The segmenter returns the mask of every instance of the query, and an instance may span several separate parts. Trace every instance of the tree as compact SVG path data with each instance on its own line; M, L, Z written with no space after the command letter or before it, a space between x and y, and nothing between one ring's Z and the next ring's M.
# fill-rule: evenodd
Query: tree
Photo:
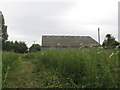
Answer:
M5 20L3 14L2 17L2 42L4 43L8 38L7 30L7 26L5 24Z
M2 18L2 12L0 10L0 43L2 39L2 20L3 16Z
M4 15L3 17L1 10L0 13L0 19L1 23L0 24L1 28L0 26L2 34L0 32L1 37L0 38L2 41L2 50L5 51L13 51L19 53L26 53L28 49L25 43L26 42L23 42L19 41L21 42L15 41L13 44L13 41L6 41L8 40L7 27L5 24Z
M25 43L26 42L23 42L19 41L21 42L15 41L15 43L13 45L13 51L19 53L26 53L28 49Z
M0 10L0 15L1 27L0 26L1 30L0 32L1 32L0 36L1 34L0 38L2 42L2 49L3 51L7 49L6 40L7 42L8 37L7 30L7 26L5 24L4 16L3 16L1 11Z
M9 41L5 41L7 42L2 43L2 47L3 51L13 51L13 45L14 43Z
M106 46L106 48L110 48L111 46L114 47L120 44L115 40L116 39L112 36L110 35L112 34L108 34L107 33L106 38L103 43L102 45L105 49Z
M30 47L29 51L32 52L40 51L41 49L40 45L38 44L34 44Z
M15 41L16 42L10 41L5 41L7 42L3 43L2 47L3 45L3 51L12 51L18 53L24 53L28 52L28 49L25 43L26 42L23 42L19 41L21 42Z

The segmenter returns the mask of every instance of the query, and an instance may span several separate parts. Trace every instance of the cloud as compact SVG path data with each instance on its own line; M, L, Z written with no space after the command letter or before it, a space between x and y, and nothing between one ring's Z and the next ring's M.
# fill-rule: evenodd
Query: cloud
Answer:
M117 38L118 30L117 23L117 1L111 0L108 1L108 0L105 1L101 0L75 0L70 2L66 0L65 2L58 2L50 0L50 2L49 2L46 0L46 2L20 2L22 3L16 2L8 2L0 3L0 9L3 13L5 18L6 24L8 27L9 40L17 40L24 41L30 46L33 42L34 40L38 41L35 43L40 43L40 39L42 35L46 34L55 35L88 35L92 37L96 40L97 40L97 28L100 27L101 31L101 41L103 41L105 36L105 34L110 33Z
M75 0L1 0L0 2L73 2Z

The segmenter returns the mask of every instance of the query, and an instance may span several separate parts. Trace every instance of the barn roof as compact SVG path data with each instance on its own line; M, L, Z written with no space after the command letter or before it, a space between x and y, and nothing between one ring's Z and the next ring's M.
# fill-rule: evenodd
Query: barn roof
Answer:
M90 45L99 46L100 44L92 38L89 36L53 36L46 35L42 36L42 46L50 46L48 47L62 46L73 47L86 46Z

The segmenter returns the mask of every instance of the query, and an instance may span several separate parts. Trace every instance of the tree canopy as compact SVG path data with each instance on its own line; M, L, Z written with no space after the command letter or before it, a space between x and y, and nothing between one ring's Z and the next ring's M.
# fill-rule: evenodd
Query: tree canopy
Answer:
M3 43L2 47L3 45L3 51L12 51L18 53L24 53L28 52L28 49L25 43L25 42L18 41L20 42L16 41L14 42L12 41L5 41L7 42Z
M29 49L30 52L34 52L42 50L41 49L41 48L39 44L33 44Z
M120 45L119 44L111 34L107 34L105 37L106 37L104 41L103 40L103 44L102 44L104 48L108 48L118 46L116 45Z
M5 20L3 14L2 17L2 42L5 42L8 38L7 30L7 26L5 24Z
M25 43L25 42L18 41L20 42L16 41L15 42L11 41L6 41L8 40L7 27L5 24L5 20L4 17L0 11L1 15L1 19L0 17L1 23L1 25L2 29L1 27L2 35L1 33L2 37L1 35L2 45L2 50L5 51L13 51L17 53L26 53L28 49L26 44Z

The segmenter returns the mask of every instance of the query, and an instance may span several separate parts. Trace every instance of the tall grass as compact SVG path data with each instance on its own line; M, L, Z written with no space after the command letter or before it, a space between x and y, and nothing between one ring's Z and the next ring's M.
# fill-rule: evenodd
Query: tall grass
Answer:
M118 50L103 50L99 49L91 50L86 49L82 50L52 50L44 51L37 53L32 54L32 53L29 54L25 57L27 58L31 57L32 62L36 65L35 72L39 76L41 76L42 71L47 72L53 72L53 74L51 75L58 74L59 79L57 80L59 81L63 81L61 82L65 84L58 84L58 87L68 87L87 88L95 88L100 87L100 88L104 87L109 88L118 88L120 83L119 82L118 77L119 79L118 71L116 71L120 69L119 66ZM44 78L38 77L37 80L45 79L45 76ZM46 86L48 85L53 81L49 82L48 83ZM52 87L52 84L50 84L50 87Z
M2 52L0 47L0 90L2 87L2 73L1 75L2 71Z
M9 72L14 70L15 68L15 64L17 63L15 63L18 59L18 54L17 53L9 52L2 52L2 72L3 84L4 84L6 79Z
M35 67L33 71L33 75L35 75L33 79L33 81L37 81L36 82L35 88L39 88L43 87L48 88L54 87L65 88L120 88L119 84L120 76L119 78L120 72L120 67L119 63L120 59L120 51L113 49L108 50L100 49L90 49L92 50L86 49L75 50L69 49L71 50L49 50L33 53L29 53L25 55L20 55L15 53L9 52L3 52L2 56L3 74L3 80L5 81L6 76L9 71L14 71L15 68L19 62L16 61L21 60L27 60L31 61L34 65Z

